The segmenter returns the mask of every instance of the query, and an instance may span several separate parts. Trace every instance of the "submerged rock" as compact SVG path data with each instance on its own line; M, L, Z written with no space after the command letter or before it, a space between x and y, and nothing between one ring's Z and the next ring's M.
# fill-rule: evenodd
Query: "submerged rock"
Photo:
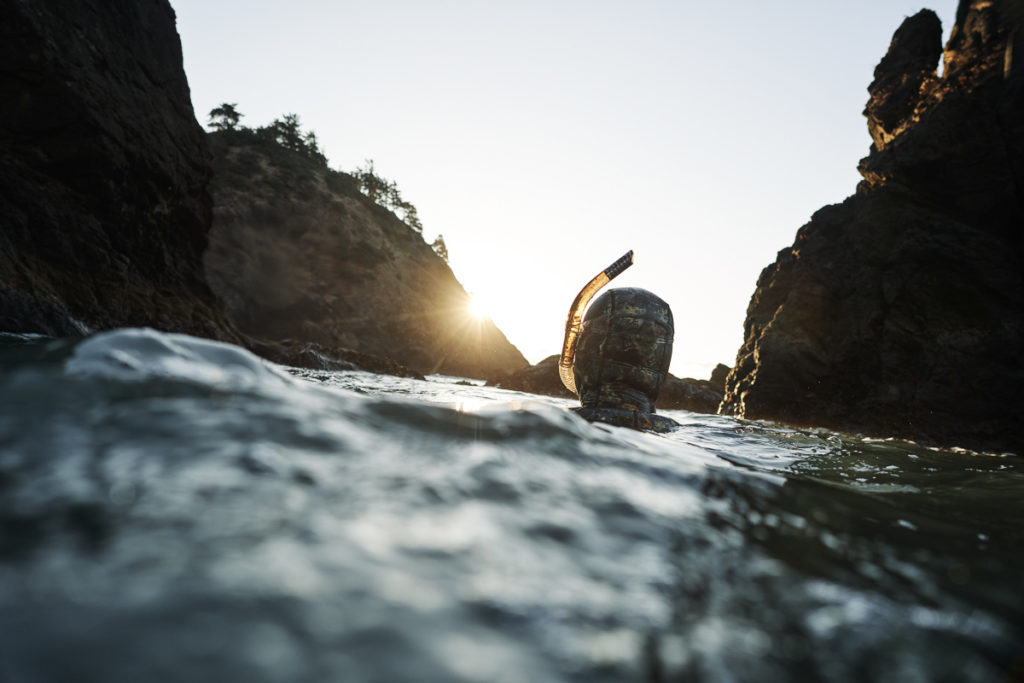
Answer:
M120 326L144 325L232 341L240 339L204 280L201 262L211 215L211 200L207 191L210 169L203 132L194 119L173 12L166 0L112 0L105 2L45 3L9 2L0 3L0 330L65 335Z
M961 1L956 24L944 52L945 68L941 78L937 73L940 28L934 14L926 10L904 21L876 72L866 113L874 144L859 168L864 178L853 195L841 204L822 208L760 276L746 315L744 344L727 384L722 413L912 438L974 448L1021 450L1022 371L1024 291L1024 26L1020 1L972 2Z
M292 340L271 341L249 337L247 341L247 348L261 357L283 365L320 370L360 370L382 374L419 379L424 379L423 374L407 367L389 358L362 353L348 348L334 347L326 348L317 344Z

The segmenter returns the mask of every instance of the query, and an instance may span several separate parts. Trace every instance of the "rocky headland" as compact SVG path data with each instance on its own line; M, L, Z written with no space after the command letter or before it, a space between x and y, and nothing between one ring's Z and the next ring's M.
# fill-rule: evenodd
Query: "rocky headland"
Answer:
M1024 1L961 1L949 42L942 50L940 21L927 9L905 20L875 72L865 113L873 142L868 156L858 165L863 178L854 195L840 204L821 208L759 277L745 320L745 340L727 384L722 413L982 449L1022 451L1024 304Z
M517 369L528 364L493 324L471 320L466 312L468 298L445 263L412 229L359 193L350 176L307 165L302 157L262 140L208 137L195 120L173 10L166 0L113 0L53 6L42 3L0 3L0 331L70 336L119 327L142 326L233 342L277 362L328 369L353 368L407 375L438 371L476 376ZM204 272L204 253L212 279Z
M440 373L480 378L526 367L528 362L491 321L470 315L469 297L448 266L415 229L361 192L355 176L328 168L321 157L286 148L247 128L210 133L213 164L214 221L204 262L210 285L225 303L232 318L245 333L269 339L290 339L327 348L341 347L394 360L421 373Z

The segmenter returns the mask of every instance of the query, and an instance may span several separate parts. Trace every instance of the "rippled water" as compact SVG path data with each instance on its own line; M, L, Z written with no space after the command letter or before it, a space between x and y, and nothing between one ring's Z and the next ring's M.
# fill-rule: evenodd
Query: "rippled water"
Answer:
M122 330L76 341L0 336L0 680L7 681L1005 681L1024 676L1024 470L1017 456L932 450L913 445L670 410L683 428L665 437L584 422L566 410L571 403L432 377L425 382L363 373L287 370L231 346L144 330Z

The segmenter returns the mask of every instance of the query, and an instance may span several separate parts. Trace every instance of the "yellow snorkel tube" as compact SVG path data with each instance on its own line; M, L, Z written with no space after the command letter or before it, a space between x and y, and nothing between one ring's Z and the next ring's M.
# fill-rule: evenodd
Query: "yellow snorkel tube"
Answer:
M633 264L634 251L630 250L592 279L576 296L570 308L565 327L565 334L561 356L559 362L559 376L564 386L575 394L578 394L572 369L572 365L583 315L588 304L598 291Z

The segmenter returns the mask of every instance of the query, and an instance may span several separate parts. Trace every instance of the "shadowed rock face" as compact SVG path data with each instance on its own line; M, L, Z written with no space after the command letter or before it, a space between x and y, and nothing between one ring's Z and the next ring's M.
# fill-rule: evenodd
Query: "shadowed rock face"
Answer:
M85 0L71 3L3 2L0 6L0 330L67 335L98 328L143 325L233 341L239 339L206 284L200 266L211 215L211 201L206 188L211 173L203 134L193 115L173 12L166 0Z
M858 166L864 178L854 195L841 204L822 208L761 274L747 312L744 343L729 379L720 411L738 416L902 436L974 448L1021 450L1020 417L1022 413L1024 278L1024 62L1022 1L961 2L945 55L943 76L936 74L941 30L934 14L926 10L904 21L876 72L865 112L873 141L870 154Z
M440 373L482 378L527 367L527 361L490 320L474 318L469 312L469 297L447 265L413 229L360 193L353 177L329 169L322 163L243 130L210 134L210 143L214 156L215 218L204 263L212 288L223 298L234 321L248 334L269 339L292 339L332 348L342 347L394 360L422 373Z

